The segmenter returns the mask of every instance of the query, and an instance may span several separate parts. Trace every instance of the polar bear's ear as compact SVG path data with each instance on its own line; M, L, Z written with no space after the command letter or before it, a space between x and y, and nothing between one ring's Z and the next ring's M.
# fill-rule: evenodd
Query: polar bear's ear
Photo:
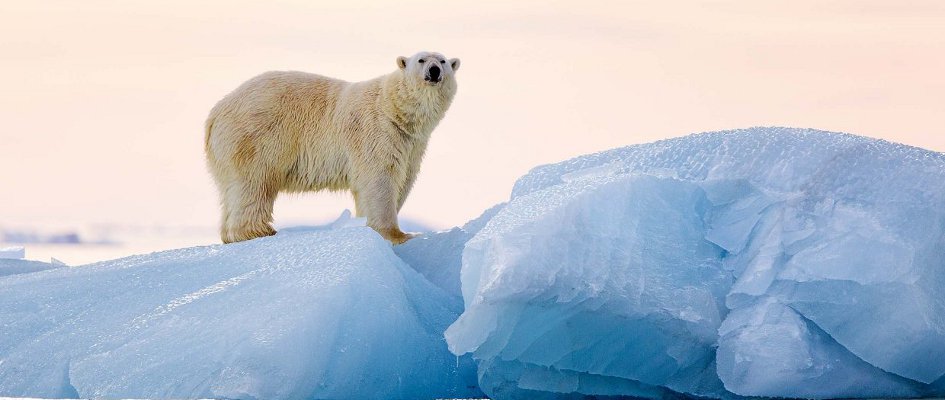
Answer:
M460 65L460 61L458 58L454 58L449 60L450 63L453 71L459 70L458 69Z
M407 65L407 58L402 56L398 56L396 60L397 66L401 69L405 69Z

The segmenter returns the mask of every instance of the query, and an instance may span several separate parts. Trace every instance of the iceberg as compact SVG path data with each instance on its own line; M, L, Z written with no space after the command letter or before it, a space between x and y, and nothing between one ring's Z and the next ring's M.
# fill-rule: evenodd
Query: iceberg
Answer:
M81 266L6 276L0 279L0 396L115 398L404 398L471 397L481 395L476 384L476 367L468 357L456 357L448 352L442 333L462 309L461 301L426 281L394 255L389 244L366 226L282 234L249 242L174 250Z
M275 236L240 243L179 249L74 267L15 259L0 259L0 396L115 398L341 399L478 397L484 394L494 399L564 399L598 397L741 399L745 397L826 398L945 397L945 154L846 134L794 128L754 128L708 133L616 149L535 168L516 182L510 198L461 227L429 233L393 247L348 211L329 226L286 228Z
M945 390L945 155L854 135L793 128L756 128L707 133L602 152L534 169L516 182L510 201L464 246L460 283L466 309L444 334L454 354L470 353L479 361L480 386L486 394L497 398L564 397L577 394L660 397L662 392L717 398L748 396L824 398L942 396Z
M723 250L702 237L704 226L696 209L709 206L699 186L658 177L633 175L566 183L514 199L464 248L462 277L466 311L445 333L451 350L458 354L472 351L475 358L489 362L490 370L505 376L499 382L523 380L502 370L514 367L524 373L538 368L569 377L574 383L568 388L556 387L547 391L599 395L615 393L579 390L582 374L640 388L620 395L641 396L657 387L706 397L724 392L714 369L714 345L725 308L723 297L732 280L720 261ZM531 379L530 391L543 389L535 384L559 385L557 380ZM481 380L483 390L492 397L496 393ZM528 392L511 398L528 398Z
M23 259L25 256L25 248L21 246L15 246L11 247L6 247L0 248L0 259Z

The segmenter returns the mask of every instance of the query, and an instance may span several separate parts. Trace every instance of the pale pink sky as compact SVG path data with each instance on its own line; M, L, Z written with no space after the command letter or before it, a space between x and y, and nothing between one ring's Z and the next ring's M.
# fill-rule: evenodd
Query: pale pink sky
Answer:
M945 143L945 1L611 1L530 2L480 1L461 5L445 1L370 2L366 1L4 1L0 7L0 223L51 222L215 225L218 217L215 191L202 161L202 125L207 112L218 99L254 74L273 69L305 70L351 80L367 79L393 70L395 57L429 49L462 59L458 96L431 141L418 183L401 214L441 228L461 224L495 203L506 200L514 180L534 166L600 150L696 132L761 125L783 125L849 132L944 151ZM323 194L281 199L276 206L276 224L330 219L352 204L345 196Z

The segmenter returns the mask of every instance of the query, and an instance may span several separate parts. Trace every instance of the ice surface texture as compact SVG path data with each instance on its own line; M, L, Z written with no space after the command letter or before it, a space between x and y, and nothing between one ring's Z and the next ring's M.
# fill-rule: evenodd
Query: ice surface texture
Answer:
M2 277L0 288L0 396L147 398L420 398L477 396L475 365L467 358L458 358L449 352L441 334L461 310L462 304L422 278L394 255L389 244L367 227L284 234L243 243L176 250L89 265Z
M460 276L463 249L465 245L505 204L500 204L485 211L477 218L469 222L462 227L456 227L445 231L426 234L394 247L394 251L400 258L434 284L461 301Z
M28 273L41 271L51 269L64 267L66 265L60 264L54 264L31 260L15 259L6 259L0 258L0 277L4 276Z
M466 310L445 333L454 353L471 352L480 362L480 382L485 393L500 398L527 398L542 394L620 394L652 397L665 390L710 397L751 396L811 397L887 397L945 395L945 155L852 135L789 128L755 128L746 130L707 133L599 153L535 169L517 182L510 202L464 248L461 277Z
M347 213L329 228L286 229L277 236L235 244L175 250L72 268L0 259L0 396L168 398L421 398L478 396L477 384L495 399L561 399L586 395L670 398L683 394L712 398L759 396L820 398L945 396L945 155L845 134L782 127L709 133L613 150L535 169L517 182L510 200L460 228L429 234L394 248Z

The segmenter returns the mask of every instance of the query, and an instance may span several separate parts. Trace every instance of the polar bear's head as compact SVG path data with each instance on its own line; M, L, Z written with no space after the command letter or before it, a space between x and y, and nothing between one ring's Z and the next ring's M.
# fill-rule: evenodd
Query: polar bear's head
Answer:
M434 52L421 52L409 57L398 57L396 61L398 66L404 73L406 78L414 83L435 86L445 83L452 85L455 84L454 75L460 64L460 60L456 58L450 59L446 59L442 54Z

